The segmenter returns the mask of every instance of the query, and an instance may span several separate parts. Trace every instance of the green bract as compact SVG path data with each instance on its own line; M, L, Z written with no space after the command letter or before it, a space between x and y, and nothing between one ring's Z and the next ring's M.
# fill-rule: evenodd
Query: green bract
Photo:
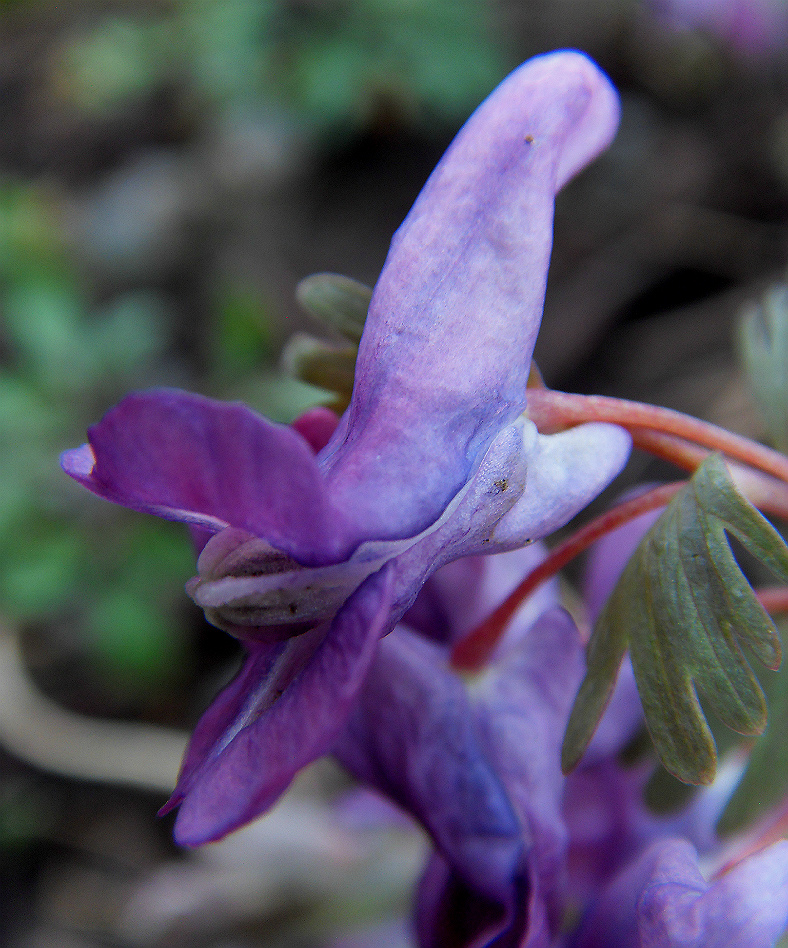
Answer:
M720 455L710 455L645 536L623 572L598 621L587 651L587 672L576 699L564 739L562 761L565 771L575 766L587 746L611 694L623 655L628 647L647 725L659 756L668 771L686 783L710 783L716 769L716 749L699 700L726 726L742 734L761 734L767 721L764 695L741 648L745 645L766 667L777 668L782 654L776 630L733 557L726 533L730 533L783 582L788 582L788 546L767 520L737 492Z
M297 285L296 294L299 303L309 315L331 327L350 342L358 345L363 331L372 294L372 290L364 284L349 277L331 273L317 273L304 279Z
M297 299L306 313L338 334L345 341L334 343L305 334L297 334L290 339L283 350L282 359L283 367L288 374L301 381L335 394L337 398L333 406L340 412L346 408L352 394L358 348L368 311L372 290L364 284L345 276L329 273L319 273L307 277L298 284L296 291Z

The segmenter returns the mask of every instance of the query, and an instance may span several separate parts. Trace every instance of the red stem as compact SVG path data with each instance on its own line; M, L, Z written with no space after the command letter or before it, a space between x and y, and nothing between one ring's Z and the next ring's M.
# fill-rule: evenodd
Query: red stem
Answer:
M761 509L788 519L788 457L717 426L666 408L601 396L587 396L558 392L545 388L529 388L527 414L542 433L556 432L587 422L610 422L626 428L632 436L634 446L691 471L697 468L710 451L720 451L730 459L729 468L739 488ZM459 671L474 672L480 670L489 659L504 630L523 601L539 584L555 574L600 537L640 514L667 504L672 496L683 486L682 482L663 486L617 506L594 520L562 543L478 626L454 646L451 659L452 666Z
M733 461L728 461L729 471L739 491L763 512L788 519L788 484L771 475ZM706 449L676 436L648 429L632 428L631 432L634 446L655 456L668 461L693 473L710 452Z
M669 409L642 403L601 396L586 396L536 388L528 390L527 414L542 432L557 431L589 421L614 423L635 433L644 430L649 430L675 436L724 454L748 466L762 471L788 484L788 458L778 452L714 425Z
M756 597L765 610L771 615L788 612L788 587L784 586L778 587L770 587L762 588L756 591Z
M746 859L773 844L785 838L788 833L788 797L773 809L771 818L752 836L748 838L734 856L728 860L713 876L713 880L719 879L728 873Z
M569 562L602 536L644 513L666 505L686 482L682 481L662 485L621 503L607 511L576 532L552 551L481 624L456 643L451 656L451 664L457 671L478 672L486 664L506 627L521 604L542 582L554 575Z

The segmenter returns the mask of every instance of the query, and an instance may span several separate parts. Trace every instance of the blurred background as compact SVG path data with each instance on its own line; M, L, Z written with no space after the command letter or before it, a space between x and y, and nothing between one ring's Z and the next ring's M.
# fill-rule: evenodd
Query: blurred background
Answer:
M58 470L58 453L83 441L85 428L131 388L172 384L222 398L241 398L270 417L287 422L326 394L287 375L278 366L283 343L293 332L318 330L296 304L295 287L304 276L329 269L373 285L394 231L461 122L513 67L533 54L567 46L586 50L611 76L623 96L622 128L611 150L559 197L546 316L535 357L550 386L638 398L680 408L756 437L784 438L785 422L758 414L737 357L736 334L741 313L788 306L779 289L788 265L788 5L782 0L695 2L641 0L0 0L0 944L22 948L110 946L361 946L366 931L383 932L386 945L402 944L411 886L420 869L424 842L397 816L352 789L329 762L313 767L269 819L197 854L178 851L170 841L171 822L154 818L173 783L185 734L238 661L233 641L205 624L182 590L194 564L187 536L174 526L110 507L77 488ZM655 476L652 467L636 459L629 478Z

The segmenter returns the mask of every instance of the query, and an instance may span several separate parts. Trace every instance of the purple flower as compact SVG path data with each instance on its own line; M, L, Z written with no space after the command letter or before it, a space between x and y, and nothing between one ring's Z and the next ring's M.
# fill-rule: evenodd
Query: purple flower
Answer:
M414 815L431 834L436 848L420 884L416 923L421 948L468 948L485 945L548 944L547 935L558 922L568 839L561 815L560 743L571 702L582 675L582 644L570 615L557 607L556 589L547 589L517 617L497 649L490 665L470 685L448 666L448 648L401 624L381 644L360 697L334 753L357 778L378 789ZM542 556L541 547L485 558L476 584L484 601L484 586L496 587L500 597ZM450 642L463 632L447 604L447 621L440 638ZM442 582L440 572L430 584Z
M700 871L697 853L691 844L681 839L669 838L653 844L611 881L593 907L573 948L635 948L641 946L660 948L771 948L788 925L788 841L774 844L751 856L710 884Z
M63 468L92 491L114 502L189 524L202 551L189 592L213 622L245 641L249 655L240 676L221 694L197 726L170 806L180 804L175 837L193 845L220 837L269 808L301 767L328 749L341 731L373 660L379 639L392 630L432 571L453 559L519 548L563 525L618 473L629 453L629 437L614 425L592 424L543 437L523 414L531 355L541 316L556 191L608 144L616 128L619 102L607 79L584 55L563 51L531 60L510 76L471 117L437 167L394 240L373 296L359 352L352 402L330 442L316 455L297 430L272 424L238 404L222 404L178 391L149 391L127 397L89 431L89 444L64 455Z
M788 924L788 843L778 843L742 860L735 868L709 882L700 867L721 862L720 845L712 831L725 797L718 787L709 788L679 814L665 818L649 813L641 798L651 765L624 768L617 757L631 736L636 711L630 679L620 682L604 728L597 734L580 768L566 779L560 774L560 743L571 703L582 676L582 641L570 617L557 606L555 589L541 590L513 620L488 667L472 680L459 676L448 664L449 644L464 632L466 618L509 592L517 574L532 568L541 556L538 546L466 564L463 585L457 583L455 563L431 577L420 597L432 601L430 610L416 607L406 616L420 627L399 626L381 643L360 696L334 752L352 773L418 818L435 844L417 892L415 926L419 948L719 948L769 948ZM599 544L590 575L596 578L595 600L605 597L650 515Z
M784 0L647 0L656 14L675 26L686 29L699 29L708 31L740 52L754 54L762 54L781 51L788 40L788 7Z

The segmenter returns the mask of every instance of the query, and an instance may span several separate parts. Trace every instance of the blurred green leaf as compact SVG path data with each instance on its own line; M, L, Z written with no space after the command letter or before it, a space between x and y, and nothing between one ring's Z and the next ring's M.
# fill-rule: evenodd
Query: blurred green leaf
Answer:
M87 112L106 113L148 93L157 87L172 70L177 49L170 47L170 56L166 55L160 41L161 25L155 18L128 18L116 14L105 18L92 31L78 36L62 50L57 67L56 82L60 96L74 103Z
M90 655L104 676L124 687L145 692L183 675L185 668L185 645L182 622L176 620L184 602L182 592L184 581L193 573L194 559L187 531L176 526L122 512L115 520L116 532L110 549L104 541L104 556L100 561L97 556L98 537L94 537L94 554L100 587L92 589L86 608Z
M91 634L93 658L99 665L103 675L126 687L132 686L137 690L149 690L179 675L183 667L183 641L176 631L170 617L165 616L156 603L147 601L133 589L106 589L87 606L87 625Z
M290 3L285 0L179 0L156 11L156 15L108 13L98 27L75 38L61 54L54 78L60 95L87 110L100 112L118 107L174 79L187 83L199 99L226 108L266 102L296 114L315 130L353 131L378 119L379 105L416 121L432 121L437 117L452 125L465 117L508 71L488 24L488 4L470 0L360 0L356 2Z
M0 177L0 279L10 284L28 280L33 276L47 276L50 280L57 274L62 279L68 279L69 271L63 256L63 244L58 203L50 193L42 188Z
M18 526L16 535L6 532L5 536L0 536L0 597L4 609L14 618L20 620L34 616L52 615L75 603L75 591L79 588L88 551L87 542L67 524L42 521L41 517L32 520L28 514L26 521Z
M212 360L220 371L236 375L260 369L262 365L270 364L273 358L274 342L272 327L273 319L270 307L258 289L235 284L223 286L216 299L216 335L212 353Z
M225 102L232 100L240 104L270 93L270 86L266 87L266 70L273 51L274 30L281 27L282 5L271 0L180 0L173 38L176 45L183 49L185 58L189 63L197 89L211 100Z
M368 118L366 106L375 88L373 80L378 64L371 60L355 35L333 36L324 34L312 36L305 41L295 38L290 59L290 67L284 81L291 103L314 122L329 126L363 126Z
M327 393L321 389L277 372L264 372L252 378L247 378L240 384L233 388L233 396L241 399L251 407L267 416L271 420L289 424L307 409L326 402Z
M81 638L73 643L108 684L143 694L185 671L181 587L193 570L193 553L186 531L93 503L67 480L58 466L59 451L83 438L85 423L131 388L160 375L160 361L170 345L169 314L159 295L140 292L123 294L98 307L90 305L76 269L66 252L57 205L48 191L0 180L0 330L2 342L0 373L0 598L8 617L20 623L67 619L66 626ZM84 517L74 517L74 504L85 507Z
M749 385L765 422L769 437L778 449L785 452L788 448L788 285L780 284L770 288L759 303L751 307L742 315L739 325L739 349Z
M766 725L766 704L760 686L741 650L745 646L768 668L780 665L780 645L776 630L735 561L727 537L727 531L784 582L788 581L788 546L767 520L736 491L721 457L713 454L700 466L690 482L673 500L638 546L598 620L587 652L587 670L566 729L562 758L565 770L575 766L588 744L613 689L620 662L628 646L649 732L666 770L688 783L708 783L715 777L716 750L699 698L724 725L741 734L759 734Z
M149 293L129 294L116 300L102 311L87 313L85 300L70 282L36 280L10 288L5 297L5 310L7 330L15 346L18 366L33 376L36 381L51 393L85 393L89 388L111 380L115 391L121 391L130 374L161 354L166 342L165 311L161 303Z
M83 377L85 356L79 325L84 309L84 301L73 285L66 282L39 279L11 287L5 296L5 312L7 328L15 347L18 363L43 383L57 388L70 387L69 380L76 376Z

